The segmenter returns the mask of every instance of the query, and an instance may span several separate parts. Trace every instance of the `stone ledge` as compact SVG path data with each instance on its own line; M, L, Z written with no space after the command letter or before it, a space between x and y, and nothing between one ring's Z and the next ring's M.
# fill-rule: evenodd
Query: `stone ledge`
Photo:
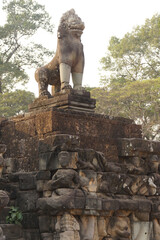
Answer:
M133 156L138 156L140 152L141 153L152 153L159 154L160 146L160 142L146 140L139 138L119 138L118 140L117 138L117 143L119 156L128 156L126 157Z
M14 224L0 224L1 229L2 228L4 236L6 237L6 240L8 240L17 239L17 240L22 238L23 235L22 228L21 226Z
M54 97L49 98L46 96L38 98L32 103L29 106L29 112L40 112L47 109L48 110L54 108L58 108L67 110L71 110L81 112L94 112L96 101L95 99L90 98L90 93L86 91L83 90L81 91L71 89L67 89L55 94Z

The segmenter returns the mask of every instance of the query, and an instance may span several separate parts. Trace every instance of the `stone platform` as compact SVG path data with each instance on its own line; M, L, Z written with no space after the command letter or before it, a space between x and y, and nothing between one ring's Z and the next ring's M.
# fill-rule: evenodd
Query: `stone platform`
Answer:
M131 120L123 118L113 118L108 116L96 114L89 111L80 111L68 108L69 99L65 109L61 107L61 103L52 98L37 100L30 106L30 112L24 115L8 119L0 119L0 144L6 144L0 147L0 153L3 157L2 162L3 175L0 179L0 188L10 193L10 205L18 206L23 213L22 230L21 236L26 240L122 240L160 240L160 142L149 141L142 139L141 126L137 125ZM70 92L60 94L56 97L67 99L71 96L76 100L76 95ZM9 209L7 207L0 216L0 224L5 227L4 222ZM57 103L57 107L53 106L53 102ZM85 100L90 97L86 94Z
M95 99L90 98L90 92L84 91L86 90L81 90L65 89L60 92L55 94L53 97L49 98L46 96L36 99L33 103L29 105L29 112L38 112L51 109L52 108L57 108L61 109L70 110L81 112L94 112L96 101Z

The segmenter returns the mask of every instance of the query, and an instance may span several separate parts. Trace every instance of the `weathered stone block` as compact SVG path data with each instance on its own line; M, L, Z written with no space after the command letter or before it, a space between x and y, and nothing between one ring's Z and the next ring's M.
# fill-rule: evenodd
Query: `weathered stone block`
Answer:
M49 180L51 177L51 172L49 171L38 171L38 173L36 175L36 179L39 180Z
M122 199L124 200L118 199L119 207L120 210L129 210L134 211L138 210L138 201L129 199L126 200Z
M4 207L6 208L2 208L0 211L0 224L5 224L6 222L6 218L8 215L10 208L11 207Z
M20 173L10 173L7 175L10 182L19 182L19 174L22 174Z
M2 227L4 236L6 236L6 239L17 239L22 237L22 227L18 225L14 224L1 224L0 227Z
M37 208L41 210L48 211L54 211L56 213L65 209L74 209L75 207L74 200L73 196L67 196L63 195L61 196L57 196L45 198L39 198L37 202Z
M142 240L142 239L145 240L154 239L152 238L153 236L153 226L152 222L133 222L132 225L132 237L133 239Z
M72 195L74 197L83 197L87 195L85 195L86 193L80 189L76 189L66 188L58 188L60 189L56 189L55 191L57 195L70 195L71 196Z
M120 156L139 156L140 153L150 153L154 154L159 153L160 146L160 142L155 142L142 139L134 138L126 139L128 138L122 138L117 140L118 148L119 157Z
M151 201L143 199L139 200L138 201L138 207L139 211L144 212L150 212L151 210Z
M43 192L45 184L47 183L47 180L37 180L36 188L38 192Z
M20 174L19 177L19 184L20 190L31 190L36 189L36 179L35 175L34 175L31 173L22 173L24 174Z
M15 123L15 128L18 133L19 137L23 138L27 136L35 136L36 134L35 122L35 118L34 116L30 117L23 117L22 115L22 117L18 119L20 120Z
M143 212L135 211L132 215L133 221L136 222L136 221L149 222L150 220L150 213L148 212Z
M45 111L47 112L43 112L36 114L35 121L36 133L37 131L38 135L41 135L52 132L53 130L53 125L52 118L53 112L51 111Z
M75 197L74 200L74 208L77 209L84 209L85 207L86 201L85 197Z
M50 232L51 228L51 222L52 218L50 216L44 215L43 216L39 216L39 228L41 233L43 233Z
M87 197L86 199L86 203L85 208L88 209L92 210L93 209L98 210L102 210L102 200L98 198L91 197Z
M18 193L17 200L17 206L19 206L19 208L23 211L35 211L36 209L36 204L39 197L38 193L36 191L32 190L30 191L22 191Z
M37 214L35 213L23 213L23 219L22 224L23 228L28 229L34 229L39 227Z
M106 211L113 210L115 211L119 209L119 204L118 200L110 199L105 199L107 200L103 200L102 203L102 210L108 210Z
M9 183L8 181L6 182L1 179L0 180L0 189L1 189L9 193L10 200L16 199L17 198L17 194L19 190L19 184L17 183Z
M61 188L60 189L56 189L55 191L57 195L62 196L62 195L72 197L72 199L74 202L73 208L76 209L84 209L85 207L86 200L86 196L84 192L82 190L78 189L77 189Z
M98 174L98 187L97 191L100 192L107 194L109 193L116 194L122 194L123 192L123 184L126 178L126 175L122 174L112 173L114 172L109 172L107 173L102 173Z
M39 229L28 229L23 231L24 233L24 239L27 240L40 240L40 236Z
M56 152L46 152L48 153L43 153L39 155L39 170L53 170L58 168L58 157Z
M59 147L63 149L61 150L68 151L74 151L75 149L75 148L79 147L80 143L79 141L79 137L75 135L65 134L58 134L56 135L46 136L44 139L39 141L39 152L48 152L52 151L54 147Z

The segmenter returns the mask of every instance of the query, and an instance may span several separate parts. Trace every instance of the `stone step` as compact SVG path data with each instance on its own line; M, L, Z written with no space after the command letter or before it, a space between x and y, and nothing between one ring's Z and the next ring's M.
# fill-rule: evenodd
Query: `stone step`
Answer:
M12 224L0 224L1 229L2 227L3 233L3 234L6 238L6 240L23 240L23 236L22 227L18 225Z

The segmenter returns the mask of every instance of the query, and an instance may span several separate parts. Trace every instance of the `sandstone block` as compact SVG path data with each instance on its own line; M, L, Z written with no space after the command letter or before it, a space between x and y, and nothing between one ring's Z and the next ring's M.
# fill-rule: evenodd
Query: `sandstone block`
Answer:
M42 215L44 216L39 216L39 228L41 233L43 233L50 232L51 228L51 217L46 215Z
M32 190L36 188L36 180L35 175L34 175L31 173L22 173L24 174L20 174L19 177L19 184L20 190Z
M36 187L36 188L38 192L43 192L45 184L47 183L47 180L37 180L36 184L37 182Z
M110 199L106 199L108 200L102 200L102 210L108 210L106 211L113 210L115 211L119 209L119 204L118 200Z
M142 239L145 240L152 239L153 233L153 226L152 222L133 222L132 225L132 237L133 239L142 240Z
M35 211L36 209L36 205L38 198L39 197L37 192L33 190L29 191L21 191L18 193L17 200L17 206L19 206L19 208L23 211Z
M98 198L87 197L86 199L86 203L85 208L90 210L94 209L95 210L102 210L102 200Z
M31 212L29 213L23 213L23 219L22 224L24 229L35 229L39 227L38 221L38 217L36 213Z
M36 179L39 180L49 180L51 177L51 172L49 171L38 171L36 175Z
M1 224L0 227L2 227L4 236L6 236L6 239L17 239L22 237L22 227L18 225L14 224Z
M40 236L39 229L28 229L23 231L24 233L24 239L27 240L40 240Z
M46 136L44 139L39 141L39 152L45 152L52 151L54 147L58 147L62 148L63 151L74 151L75 149L75 148L79 147L80 142L79 141L79 137L75 135L65 134L58 134L56 135Z

